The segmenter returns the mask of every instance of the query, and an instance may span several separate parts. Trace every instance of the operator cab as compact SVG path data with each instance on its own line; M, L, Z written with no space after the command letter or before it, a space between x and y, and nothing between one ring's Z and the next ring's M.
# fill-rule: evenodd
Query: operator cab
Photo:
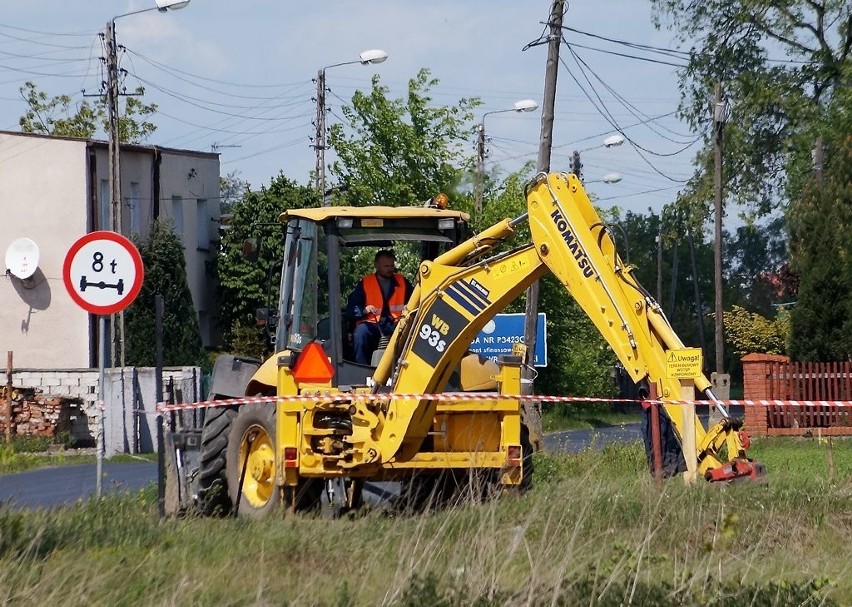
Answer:
M333 384L337 386L365 384L375 367L356 363L351 342L352 320L346 317L345 308L348 295L364 275L373 272L373 256L378 249L392 249L396 256L397 271L407 277L412 284L417 285L417 269L423 260L431 260L469 237L468 214L434 207L330 207L289 210L279 217L286 225L285 249L281 277L278 316L274 346L277 351L288 350L300 351L311 341L321 341L335 369Z

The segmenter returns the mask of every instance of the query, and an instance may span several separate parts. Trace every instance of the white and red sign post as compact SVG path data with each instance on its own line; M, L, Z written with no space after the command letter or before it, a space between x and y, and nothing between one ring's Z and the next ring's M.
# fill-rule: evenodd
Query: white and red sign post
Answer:
M107 231L98 231L87 234L75 242L66 255L63 267L63 280L70 297L81 307L94 315L110 315L125 309L136 297L141 289L143 278L143 268L141 256L131 241L118 233Z
M105 350L106 316L122 311L132 303L141 290L144 274L141 255L131 241L118 233L109 231L96 231L85 235L76 241L67 252L63 266L63 282L72 300L89 313L100 316L99 381L100 417L98 444L96 493L99 498L102 492L102 465L104 450L104 371L106 364Z

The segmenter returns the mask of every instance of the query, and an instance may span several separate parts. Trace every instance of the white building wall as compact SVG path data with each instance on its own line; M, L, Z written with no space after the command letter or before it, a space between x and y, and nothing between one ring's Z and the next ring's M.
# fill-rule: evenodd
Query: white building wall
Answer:
M0 277L0 352L12 351L14 367L90 367L89 315L73 302L64 287L62 272L65 255L75 241L88 232L87 215L87 141L0 134L0 207L2 214L0 226L0 258L5 273L5 252L15 239L26 236L39 246L40 260L35 275L23 281L7 273Z
M204 346L215 346L214 308L215 300L215 277L212 273L213 262L218 246L218 224L221 214L219 196L219 164L218 157L172 153L164 151L160 170L161 216L170 218L179 229L186 260L187 278L195 307L198 313Z
M110 228L109 156L106 143L72 139L0 132L0 263L8 247L16 238L27 237L38 243L41 259L36 274L28 281L0 274L0 353L12 350L15 368L78 368L98 365L93 344L98 321L77 306L66 292L62 278L63 258L73 243L89 231ZM219 155L142 146L123 146L121 156L123 233L130 236L135 214L140 223L139 235L144 242L150 235L150 228L156 216L172 217L172 200L179 200L183 219L183 240L189 288L198 314L204 346L215 346L215 279L210 270L217 249L219 212ZM207 215L209 238L202 236Z

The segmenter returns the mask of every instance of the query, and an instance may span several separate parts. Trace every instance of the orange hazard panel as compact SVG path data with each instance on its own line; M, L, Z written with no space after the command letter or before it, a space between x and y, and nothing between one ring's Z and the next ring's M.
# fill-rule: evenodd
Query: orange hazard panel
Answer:
M305 348L299 356L293 369L293 377L299 383L329 383L334 375L334 370L322 345L317 342L311 342Z

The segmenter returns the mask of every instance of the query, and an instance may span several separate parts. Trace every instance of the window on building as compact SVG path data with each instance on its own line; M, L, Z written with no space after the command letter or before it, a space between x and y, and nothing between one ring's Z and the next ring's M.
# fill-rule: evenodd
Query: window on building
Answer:
M172 196L171 201L171 216L175 233L179 235L182 239L184 232L184 208L182 196Z
M209 250L210 234L210 223L211 219L209 216L207 201L206 199L198 199L196 203L196 236L198 249Z
M128 203L130 207L130 219L131 217L130 228L131 234L141 234L143 227L142 204L140 193L140 184L137 182L130 182L130 194L128 199Z

